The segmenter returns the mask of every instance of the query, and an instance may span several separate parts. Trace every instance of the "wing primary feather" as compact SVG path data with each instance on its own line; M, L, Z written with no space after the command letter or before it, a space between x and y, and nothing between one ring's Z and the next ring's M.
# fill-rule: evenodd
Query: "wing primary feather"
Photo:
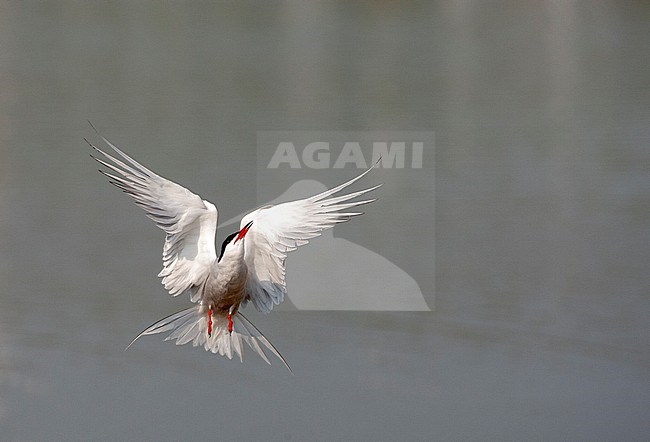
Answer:
M319 201L327 197L337 193L347 187L351 185L363 177L371 171L375 167L377 163L359 175L344 183L331 189L311 197L307 199L314 202Z
M382 186L382 184L378 184L378 185L352 193L336 197L333 197L321 202L322 206L327 206L339 203L340 202L344 202L351 199L355 198L369 192L373 191Z
M108 168L119 174L124 175L124 171L121 170L114 165L110 164L103 160L98 158L91 155L92 158L99 163ZM129 177L132 183L138 185L142 188L146 188L146 183L138 176L133 174ZM113 158L107 154L103 154L108 158L109 158L116 163L120 163L118 160ZM127 165L124 165L124 168L127 169ZM132 171L135 173L135 170Z
M155 177L158 175L141 165L111 144L103 137L101 138L111 147L134 166L138 167L142 170L137 170L120 160L105 152L86 140L91 147L96 151L100 153L124 169L140 179L145 179ZM103 163L114 170L117 169L113 166ZM101 162L101 160L91 155L96 161ZM121 174L124 172L118 170Z
M91 126L102 140L122 157L133 165L141 169L141 173L143 173L149 177L157 176L157 175L144 166L139 163L135 160L122 151L116 146L112 143L106 138L89 122ZM106 155L105 153L95 147L99 151Z

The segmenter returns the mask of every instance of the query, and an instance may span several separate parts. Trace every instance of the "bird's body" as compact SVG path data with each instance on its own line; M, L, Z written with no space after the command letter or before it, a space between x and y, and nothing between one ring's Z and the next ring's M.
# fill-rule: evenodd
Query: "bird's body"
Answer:
M207 279L204 292L202 296L202 304L208 306L217 312L221 312L226 313L230 310L236 312L245 297L245 287L247 275L247 267L243 259L237 261L227 262L225 266L218 265L218 275L211 274Z
M286 361L257 328L241 314L241 310L250 301L258 311L268 313L283 300L286 292L285 277L285 260L287 253L306 243L324 230L362 213L343 211L375 200L349 201L375 189L379 186L339 196L334 195L364 176L369 170L348 182L309 198L256 209L242 219L239 230L228 236L223 242L219 257L216 252L215 241L218 214L216 206L185 188L154 173L131 158L103 137L106 144L119 156L117 158L88 143L107 160L93 157L109 171L100 170L113 184L127 193L166 234L163 250L163 269L159 274L165 287L171 295L187 294L197 305L164 318L146 329L134 339L132 343L141 336L172 331L166 340L176 340L177 346L191 341L195 347L201 345L207 350L232 358L233 352L242 358L242 344L246 343L265 360L270 363L261 347L260 343L283 361L288 368Z
M201 297L201 301L202 305L206 305L218 313L228 314L228 311L236 312L246 295L245 288L248 275L248 268L244 258L244 250L243 243L241 247L235 245L236 249L235 251L226 255L224 254L218 262L214 263L208 276Z

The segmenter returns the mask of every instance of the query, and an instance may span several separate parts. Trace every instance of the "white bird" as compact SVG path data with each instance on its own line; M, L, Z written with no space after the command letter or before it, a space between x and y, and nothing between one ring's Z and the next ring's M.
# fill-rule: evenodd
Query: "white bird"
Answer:
M219 257L215 248L218 211L215 205L179 185L156 174L127 155L97 132L100 137L118 156L112 156L85 140L89 145L106 159L91 156L108 170L99 170L117 187L127 193L166 234L162 253L163 268L159 275L165 288L173 296L187 294L197 305L173 314L158 321L140 333L127 348L142 336L173 331L165 340L176 340L176 346L191 342L195 346L203 346L205 350L232 358L234 352L243 363L243 341L270 364L260 343L276 356L291 370L285 359L270 342L240 311L250 301L259 312L268 313L283 300L286 294L285 273L285 261L287 254L317 236L323 231L362 213L345 210L375 201L375 199L349 201L378 188L382 184L340 196L334 196L367 174L372 168L339 186L305 199L260 207L242 218L239 230L229 235L223 242Z

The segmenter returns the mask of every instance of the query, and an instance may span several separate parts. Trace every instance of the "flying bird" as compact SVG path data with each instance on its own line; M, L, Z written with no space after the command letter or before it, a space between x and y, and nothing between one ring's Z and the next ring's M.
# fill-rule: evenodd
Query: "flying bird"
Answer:
M266 314L283 301L287 291L285 280L285 260L288 253L307 243L323 231L363 213L348 210L377 200L357 198L378 188L381 184L355 192L338 195L345 189L367 174L372 167L356 177L338 186L308 198L257 208L242 218L239 229L226 237L222 244L218 256L215 245L218 211L215 205L184 187L158 175L129 156L100 134L91 124L101 139L113 152L108 153L84 139L98 153L91 156L106 169L100 171L114 185L130 196L154 223L165 232L162 257L163 267L159 275L165 288L172 296L185 295L196 305L161 319L147 328L135 337L127 349L140 337L172 331L165 340L175 340L177 346L188 343L231 359L235 353L243 363L243 342L270 364L263 347L279 358L290 372L289 364L271 342L242 314L241 310L250 302L258 311Z

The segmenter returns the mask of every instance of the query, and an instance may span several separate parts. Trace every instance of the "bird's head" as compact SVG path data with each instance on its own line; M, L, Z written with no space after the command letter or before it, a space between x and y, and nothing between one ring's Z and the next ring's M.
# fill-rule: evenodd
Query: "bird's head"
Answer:
M238 257L244 253L244 244L246 235L249 231L254 221L251 221L238 231L231 234L225 239L222 245L220 254L219 261L225 256L229 256Z

